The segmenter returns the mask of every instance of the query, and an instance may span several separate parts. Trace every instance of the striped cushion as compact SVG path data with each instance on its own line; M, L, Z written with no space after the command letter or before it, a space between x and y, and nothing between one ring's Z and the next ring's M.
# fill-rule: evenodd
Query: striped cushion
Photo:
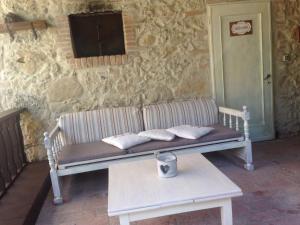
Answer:
M205 126L214 124L218 123L218 109L214 100L210 98L203 98L198 99L186 101L167 103L145 106L143 109L144 125L146 130L153 129L166 129L175 126L184 125L186 124L194 126Z
M137 133L143 130L142 114L139 108L133 107L121 107L117 108L108 108L92 111L71 113L62 115L59 120L60 127L65 135L65 140L66 144L73 144L88 143L92 142L101 141L103 138L124 133L129 132Z

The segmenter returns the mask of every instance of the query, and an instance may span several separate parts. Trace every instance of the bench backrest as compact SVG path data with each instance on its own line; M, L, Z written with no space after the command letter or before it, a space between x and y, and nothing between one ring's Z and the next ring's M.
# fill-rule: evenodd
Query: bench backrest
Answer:
M138 133L144 129L143 125L142 114L139 108L133 107L121 107L117 108L108 108L97 110L92 111L71 113L62 115L59 119L59 125L63 133L66 144L72 144L87 143L99 141L106 137L120 134L128 132Z
M218 123L218 109L215 101L211 98L202 97L202 98L192 100L176 102L167 103L151 105L143 107L143 112L144 126L146 130L153 129L164 129L169 128L175 126L189 124L187 125L200 126L205 126L214 124Z

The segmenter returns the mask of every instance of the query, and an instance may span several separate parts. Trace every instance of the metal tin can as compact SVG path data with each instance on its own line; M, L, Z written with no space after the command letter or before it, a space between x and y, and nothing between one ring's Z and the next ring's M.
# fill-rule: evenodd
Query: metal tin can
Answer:
M159 153L156 155L157 163L157 168L159 177L166 178L168 178L173 177L177 175L177 158L175 154L173 153Z

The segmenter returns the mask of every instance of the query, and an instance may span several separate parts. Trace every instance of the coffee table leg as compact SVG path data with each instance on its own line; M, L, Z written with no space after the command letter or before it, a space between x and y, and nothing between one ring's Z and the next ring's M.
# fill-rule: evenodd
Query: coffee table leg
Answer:
M120 215L119 217L120 225L130 225L129 217L126 213L125 215Z
M221 208L221 217L222 225L233 225L232 212L232 206L231 199L229 199L225 201L223 206Z

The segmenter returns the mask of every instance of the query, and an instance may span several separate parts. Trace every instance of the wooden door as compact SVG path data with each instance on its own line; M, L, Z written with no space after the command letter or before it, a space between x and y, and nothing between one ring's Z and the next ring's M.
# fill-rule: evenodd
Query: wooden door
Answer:
M210 52L212 79L214 96L219 105L232 108L241 109L243 105L247 106L250 112L250 138L255 141L273 139L274 137L273 112L272 73L271 27L270 6L270 2L265 0L257 0L255 1L234 2L208 5L208 13Z

